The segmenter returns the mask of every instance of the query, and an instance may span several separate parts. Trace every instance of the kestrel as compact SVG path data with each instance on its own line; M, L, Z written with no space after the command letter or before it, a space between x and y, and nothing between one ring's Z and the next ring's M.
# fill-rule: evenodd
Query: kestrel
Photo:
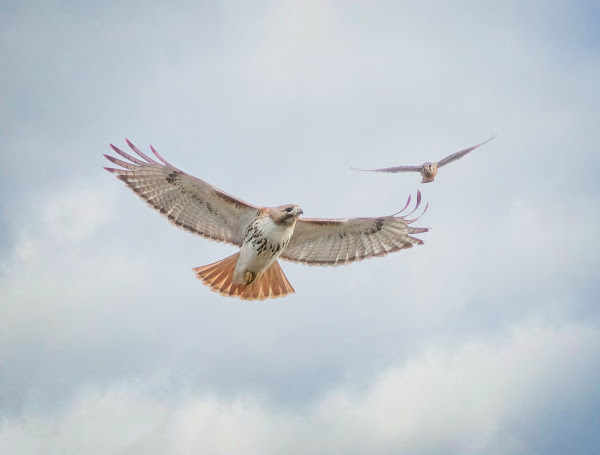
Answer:
M438 171L438 169L448 164L461 158L472 151L493 139L496 136L492 135L489 139L484 142L452 154L437 162L432 163L430 162L426 162L420 166L401 166L377 169L359 169L353 168L354 170L370 172L384 172L388 173L411 172L419 172L423 178L422 179L421 183L428 183L433 182Z
M217 242L225 242L240 248L239 252L213 264L194 268L197 278L221 295L250 300L281 297L294 292L278 263L277 258L309 265L333 266L346 264L420 245L423 241L410 235L427 232L427 228L409 227L417 218L410 220L398 215L408 207L410 198L402 211L390 216L373 218L321 219L298 218L303 212L299 206L291 204L274 207L260 207L249 204L220 190L204 181L187 174L171 165L149 146L160 163L147 156L127 140L127 144L141 159L133 157L111 144L112 149L129 162L105 155L107 159L124 169L106 168L153 208L168 218L171 223L192 233ZM412 213L419 207L421 196L417 191L417 204Z

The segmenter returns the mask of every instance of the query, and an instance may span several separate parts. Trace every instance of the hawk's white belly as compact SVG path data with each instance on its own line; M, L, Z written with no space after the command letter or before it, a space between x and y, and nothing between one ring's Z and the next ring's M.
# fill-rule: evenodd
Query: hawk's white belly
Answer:
M233 282L237 284L246 283L245 278L247 272L251 272L254 280L264 273L273 263L287 245L294 231L295 223L289 226L275 224L270 217L266 216L256 219L248 228L244 240L242 244L233 277Z

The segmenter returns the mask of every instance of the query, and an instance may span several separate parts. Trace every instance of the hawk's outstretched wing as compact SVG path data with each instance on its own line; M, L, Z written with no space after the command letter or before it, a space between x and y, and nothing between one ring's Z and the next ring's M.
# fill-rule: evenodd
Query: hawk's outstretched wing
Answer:
M395 167L384 168L376 169L364 169L352 168L353 170L369 172L383 172L388 173L411 172L420 172L423 166L397 166Z
M472 151L488 142L493 139L496 135L492 135L489 139L479 144L465 149L454 153L444 158L437 163L438 168L446 165L461 158Z
M392 252L411 247L415 244L423 244L421 240L409 235L426 232L429 228L415 228L407 226L417 219L408 220L396 214L391 216L375 218L325 219L298 219L293 236L281 255L282 259L309 265L334 266L347 264L368 258L387 255ZM413 211L419 207L421 197L418 191L417 196L417 205ZM405 207L410 203L410 196Z
M108 160L125 169L104 168L114 174L142 199L155 209L168 218L171 223L193 233L218 242L226 242L240 247L247 227L260 213L260 209L228 194L211 185L176 168L167 162L151 147L152 151L161 162L157 162L143 153L128 140L128 145L142 160L133 157L111 144L114 151L131 162L126 162L108 155L104 155Z

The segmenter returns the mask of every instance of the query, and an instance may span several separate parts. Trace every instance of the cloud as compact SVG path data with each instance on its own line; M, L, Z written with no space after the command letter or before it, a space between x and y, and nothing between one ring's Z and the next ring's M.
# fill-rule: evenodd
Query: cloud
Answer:
M305 453L374 453L420 452L563 453L600 446L591 428L600 405L591 390L597 385L599 270L600 190L594 171L599 163L597 126L600 70L593 26L595 6L562 2L505 3L483 6L476 2L442 3L373 2L365 4L305 2L156 5L131 3L71 6L19 5L0 16L0 49L7 67L0 77L8 101L0 106L3 145L0 178L0 413L4 422L2 442L34 451L42 445L93 453L103 440L115 452L184 453L190 448L206 452ZM193 278L190 268L219 260L235 250L175 230L102 169L108 141L124 147L125 136L145 150L150 142L176 166L250 202L267 205L298 203L309 217L377 216L395 212L418 187L431 208L416 225L432 227L422 247L335 270L281 264L298 293L281 301L246 304L218 297ZM418 176L358 174L348 168L417 164L483 141L494 131L495 140L441 172L433 185L418 185Z
M534 438L527 432L540 412L560 422L566 405L582 393L590 393L594 386L592 376L600 371L600 331L587 325L555 325L536 320L513 327L504 337L485 341L475 340L448 347L430 346L404 363L385 369L361 386L341 382L324 391L323 395L294 409L280 407L265 397L249 395L220 396L204 393L191 385L175 389L165 380L150 381L146 379L84 390L59 410L5 420L0 433L0 443L9 453L34 454L43 449L44 453L166 453L174 455L191 453L216 454L241 453L251 454L278 453L385 454L406 451L413 453L530 453L545 442Z

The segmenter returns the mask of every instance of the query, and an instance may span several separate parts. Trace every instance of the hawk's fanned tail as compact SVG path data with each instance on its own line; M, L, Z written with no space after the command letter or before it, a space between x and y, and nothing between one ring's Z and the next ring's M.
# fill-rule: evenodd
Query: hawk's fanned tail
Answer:
M391 216L333 219L311 218L297 218L303 211L296 205L285 205L271 208L254 206L176 168L163 158L151 147L152 154L146 155L128 140L129 154L111 144L112 149L120 157L104 156L118 168L105 167L150 206L176 226L208 239L228 243L241 248L242 259L238 265L239 252L218 262L193 269L197 277L213 291L225 296L236 297L245 300L260 300L285 296L295 292L278 264L276 258L310 265L337 266L381 256L424 243L412 235L427 232L427 228L410 226L420 217L408 219L420 207L421 195L418 191L416 205L410 213L400 216L410 205L410 195L403 210Z
M261 276L248 285L237 285L233 283L233 276L239 253L237 253L220 261L205 266L197 267L192 270L196 273L196 277L199 279L213 291L225 296L233 297L237 297L244 300L264 300L268 298L273 298L282 297L295 292L276 260Z

